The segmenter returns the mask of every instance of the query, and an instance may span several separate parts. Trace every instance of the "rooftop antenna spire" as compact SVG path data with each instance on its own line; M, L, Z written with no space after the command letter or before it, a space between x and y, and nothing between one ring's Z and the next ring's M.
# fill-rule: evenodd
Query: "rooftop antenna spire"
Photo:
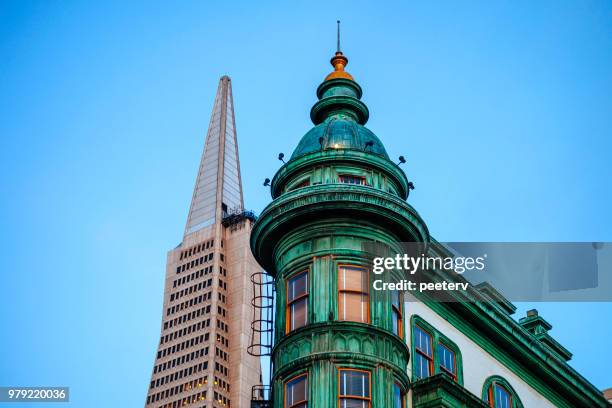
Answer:
M334 55L331 59L330 64L334 67L334 71L328 75L325 79L327 81L336 78L341 78L349 80L354 80L350 74L344 70L345 67L348 63L348 58L344 56L341 50L340 33L340 20L337 20L337 50Z
M337 20L337 52L341 52L340 45L340 20Z

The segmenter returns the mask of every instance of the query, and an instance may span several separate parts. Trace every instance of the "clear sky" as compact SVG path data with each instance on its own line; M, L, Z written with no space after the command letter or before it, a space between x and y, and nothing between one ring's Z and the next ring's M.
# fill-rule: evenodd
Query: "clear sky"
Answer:
M180 243L218 79L223 73L232 76L246 206L258 212L271 200L261 182L279 168L278 153L290 154L300 138L312 125L307 117L318 85L331 68L328 61L334 51L336 18L343 20L343 49L350 60L348 68L365 90L363 99L372 112L368 126L383 140L391 157L406 156L404 168L417 187L409 198L439 241L612 241L612 161L612 2L608 1L526 1L438 2L223 2L3 1L0 5L0 240L2 258L0 362L0 385L70 385L74 407L137 407L143 405L159 335L166 251ZM611 304L535 305L554 326L551 334L575 354L571 364L600 388L611 387L612 354L594 351L607 349L612 335ZM531 305L521 305L517 318Z

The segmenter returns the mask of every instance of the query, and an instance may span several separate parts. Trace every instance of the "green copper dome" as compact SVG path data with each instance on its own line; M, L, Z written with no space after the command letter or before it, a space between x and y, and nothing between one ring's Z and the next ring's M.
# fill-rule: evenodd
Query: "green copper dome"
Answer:
M333 149L353 149L375 154L388 158L385 148L379 138L370 130L356 122L354 119L341 114L337 114L327 118L324 122L319 124L314 127L303 136L293 154L291 159L310 153L322 150Z
M313 122L316 126L304 135L292 155L292 159L307 154L323 150L334 149L346 149L363 151L389 158L382 143L376 135L364 126L370 116L367 106L360 100L362 93L361 87L356 83L352 77L334 77L332 72L317 89L318 102L312 107L310 115ZM335 71L348 75L345 71Z

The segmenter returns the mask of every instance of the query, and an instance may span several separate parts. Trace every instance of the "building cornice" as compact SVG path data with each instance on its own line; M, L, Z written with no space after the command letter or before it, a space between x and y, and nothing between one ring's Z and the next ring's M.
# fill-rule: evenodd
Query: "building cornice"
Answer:
M251 237L251 248L258 262L272 275L277 274L273 259L273 243L277 242L277 238L297 224L315 220L320 216L342 218L365 219L385 225L403 241L410 242L429 242L429 233L424 222L418 214L410 205L400 198L370 187L365 186L341 184L326 184L307 187L282 195L265 208L255 224Z

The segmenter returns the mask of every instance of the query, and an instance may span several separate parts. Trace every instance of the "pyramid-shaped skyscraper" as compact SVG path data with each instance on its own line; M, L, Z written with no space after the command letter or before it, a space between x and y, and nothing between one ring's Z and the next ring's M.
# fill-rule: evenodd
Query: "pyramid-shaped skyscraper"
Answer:
M254 217L244 210L231 82L229 77L223 76L220 80L198 172L182 242L168 253L167 260L161 333L153 371L146 399L146 407L164 408L191 407L250 407L251 388L260 382L260 360L247 353L252 315L250 275L261 270L250 251L249 238Z

